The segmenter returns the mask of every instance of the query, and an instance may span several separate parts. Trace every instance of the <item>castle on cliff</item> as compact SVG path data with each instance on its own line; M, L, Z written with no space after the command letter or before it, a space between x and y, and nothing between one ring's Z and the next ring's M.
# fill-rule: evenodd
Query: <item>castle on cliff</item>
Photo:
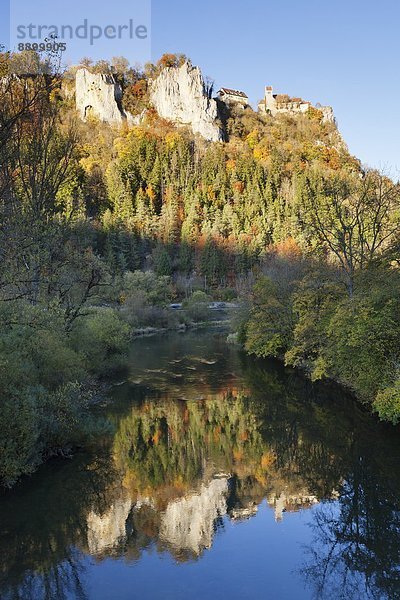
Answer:
M310 101L306 101L299 97L291 97L286 94L274 94L273 86L265 86L265 92L264 97L258 104L258 109L260 113L269 114L273 116L284 113L290 113L294 114L299 113L307 113L308 110L313 107L312 103ZM332 107L328 106L322 106L318 104L313 108L317 108L323 114L323 121L328 122L335 122L335 119Z
M177 125L189 126L193 132L210 141L222 141L226 139L218 101L230 107L236 104L245 110L249 109L249 99L245 92L224 87L219 90L217 99L208 96L202 73L187 60L181 66L164 68L154 80L149 80L149 96L150 104L162 118L170 120ZM133 116L122 108L122 89L113 74L92 73L88 69L81 67L76 72L74 95L77 109L82 119L86 120L91 115L103 121L117 126L125 123L129 126L139 125L144 115ZM266 86L264 97L258 104L259 113L268 114L274 117L282 113L297 114L304 114L312 108L318 109L322 114L322 122L335 122L333 110L330 106L313 105L308 101L296 97L292 98L286 94L274 94L272 86Z

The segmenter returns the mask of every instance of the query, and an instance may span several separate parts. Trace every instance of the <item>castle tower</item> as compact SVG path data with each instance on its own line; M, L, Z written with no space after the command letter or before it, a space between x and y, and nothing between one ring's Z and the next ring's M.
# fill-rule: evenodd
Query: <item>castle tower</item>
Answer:
M265 108L266 112L271 112L271 114L275 114L276 110L276 101L273 94L273 87L271 86L265 86Z
M265 86L265 96L267 99L267 96L273 97L273 87L271 86Z

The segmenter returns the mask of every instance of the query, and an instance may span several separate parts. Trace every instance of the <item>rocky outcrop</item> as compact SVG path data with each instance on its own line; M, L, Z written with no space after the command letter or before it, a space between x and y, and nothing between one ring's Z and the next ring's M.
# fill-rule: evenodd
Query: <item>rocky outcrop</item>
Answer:
M122 109L122 88L111 74L92 73L86 68L77 69L76 75L75 88L76 107L82 120L86 120L90 115L94 116L104 122L114 125L122 125L123 123L134 124L138 124L138 118L134 118L130 113L126 112Z
M186 125L191 127L193 133L197 133L209 141L216 141L223 140L224 134L218 123L218 110L216 101L208 97L200 69L186 62L180 67L165 68L156 79L150 82L150 101L160 116L171 121L177 125ZM81 68L76 71L75 91L76 107L82 120L86 120L91 115L111 125L136 125L140 123L142 116L134 117L122 109L122 89L112 74L93 73L85 68Z
M219 141L224 139L224 134L218 123L218 114L217 101L208 97L200 68L192 66L188 61L181 66L164 68L156 79L150 83L150 101L160 116L173 122L178 125L186 125L191 127L193 133L197 133L209 141Z
M258 511L258 505L254 502L249 502L247 506L237 508L237 507L230 509L229 514L230 518L234 521L239 521L248 519L256 515Z
M335 123L336 121L333 109L331 106L318 106L319 110L322 112L323 116L322 122L330 122Z

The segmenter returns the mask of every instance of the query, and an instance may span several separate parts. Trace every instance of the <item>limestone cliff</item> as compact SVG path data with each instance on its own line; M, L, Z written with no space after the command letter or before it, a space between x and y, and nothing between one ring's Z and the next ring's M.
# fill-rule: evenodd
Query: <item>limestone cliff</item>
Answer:
M177 67L164 68L156 79L150 83L150 101L161 117L172 121L176 124L190 126L193 132L199 134L209 141L216 141L223 140L224 134L218 123L218 111L216 101L208 97L200 68L192 66L188 61L181 66Z
M322 112L323 116L323 122L330 122L335 123L336 121L333 109L331 106L318 106L319 110Z
M114 125L120 125L125 122L129 124L135 124L138 120L122 109L122 89L112 74L91 73L87 68L81 68L76 71L75 91L76 107L82 119L85 120L91 115L96 117L102 121Z

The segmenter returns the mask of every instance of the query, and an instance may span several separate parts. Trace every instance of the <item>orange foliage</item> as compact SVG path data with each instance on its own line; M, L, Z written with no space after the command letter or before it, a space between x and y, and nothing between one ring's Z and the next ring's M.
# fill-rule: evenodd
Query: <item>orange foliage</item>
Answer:
M176 67L181 66L186 59L185 55L169 53L164 53L157 63L157 66L161 68Z
M236 191L241 194L242 194L245 188L244 182L238 181L236 182L235 182L233 186Z
M220 439L221 430L221 426L216 426L213 433L214 439L216 441L218 441L219 437Z
M130 88L131 93L137 98L142 98L146 95L147 89L147 81L143 79L136 82Z
M267 469L271 467L277 458L273 452L267 452L262 455L261 461L261 465L263 469Z
M240 461L243 459L244 455L243 451L239 449L235 449L233 452L233 457L235 461Z
M341 167L341 161L340 156L338 152L335 148L331 148L325 147L322 153L323 159L328 165L331 169L335 170L339 170Z
M157 430L152 437L152 443L153 441L154 445L158 445L159 441L161 437L161 433L160 430Z
M296 259L301 258L302 252L298 244L294 238L289 237L281 242L275 244L275 250L278 255L290 259Z

